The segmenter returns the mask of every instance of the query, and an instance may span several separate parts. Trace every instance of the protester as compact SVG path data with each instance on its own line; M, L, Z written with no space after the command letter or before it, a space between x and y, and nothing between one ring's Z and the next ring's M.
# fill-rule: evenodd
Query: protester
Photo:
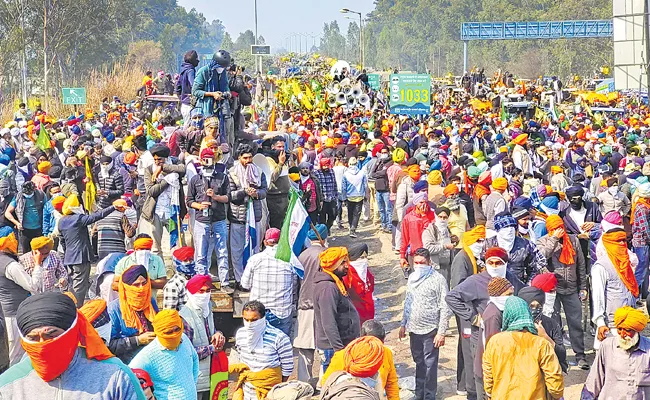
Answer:
M186 246L174 250L172 254L172 260L175 270L174 274L165 285L163 289L163 298L162 309L173 309L180 310L182 306L186 304L189 298L186 287L187 283L196 273L194 259L194 248Z
M368 183L367 173L358 166L358 160L352 156L348 162L348 167L343 175L341 186L342 200L347 202L348 219L349 229L349 235L352 239L357 237L356 230L361 216L362 204L366 191Z
M486 395L490 398L510 398L514 396L519 399L534 399L543 398L548 395L553 399L561 399L564 391L564 380L558 359L555 354L552 344L547 340L539 336L526 302L520 298L512 296L506 300L503 313L502 332L493 336L487 344L483 358L483 370ZM522 376L521 371L529 371L526 375Z
M42 230L43 213L45 198L44 192L36 188L32 182L26 182L22 187L21 191L17 193L7 208L4 213L4 217L14 225L19 233L19 241L21 252L28 252L30 248L29 243L32 239L43 235Z
M350 298L358 313L362 325L366 320L374 319L375 313L375 308L373 296L374 288L374 276L370 270L369 266L368 257L369 249L367 244L354 244L347 246L350 267L348 274L343 279L343 283L349 292Z
M17 310L16 320L27 356L19 363L0 375L0 396L15 399L52 399L60 397L90 400L99 396L109 398L132 399L145 399L139 386L134 384L133 373L123 364L115 359L93 327L77 309L74 300L63 294L50 292L37 294L24 301Z
M485 226L479 225L474 228L463 235L462 242L463 247L455 256L452 260L450 277L452 289L464 281L468 277L481 271L483 267L480 255L485 242L486 232Z
M423 246L423 234L428 225L435 221L435 213L430 207L426 196L426 192L421 192L413 196L413 204L415 205L406 215L403 219L401 225L401 232L400 263L405 272L405 276L407 276L407 272L411 263L414 252Z
M194 398L197 392L197 381L199 373L199 360L191 341L183 332L183 322L177 310L166 309L157 314L152 322L156 337L137 354L129 364L129 367L142 369L148 372L157 392L157 397L161 399L179 400L183 399Z
M54 291L64 292L68 288L69 282L68 272L63 263L63 259L61 255L53 250L54 242L52 239L43 236L31 240L30 245L32 251L24 254L19 257L19 262L25 270L31 277L32 288L38 293Z
M247 400L254 400L258 398L257 393L265 396L272 387L288 379L294 369L293 354L289 337L280 330L270 325L265 318L266 310L263 304L258 301L250 301L244 305L242 316L245 325L238 330L235 336L236 349L239 355L240 363L229 365L229 373L239 373L233 398Z
M437 389L437 377L439 348L444 345L447 326L451 313L444 299L447 294L447 285L443 276L432 267L429 250L420 247L413 254L413 273L409 276L402 320L399 335L400 339L405 338L407 330L410 336L411 353L416 365L416 398L435 398Z
M451 232L448 226L448 221L450 213L449 209L440 206L437 210L435 223L428 225L422 235L422 246L430 251L432 265L436 269L444 276L449 285L450 280L451 254L455 246L452 242ZM458 238L454 237L455 241Z
M161 257L151 252L155 241L148 235L143 233L136 236L134 243L134 251L130 254L120 259L115 267L114 274L115 272L113 288L117 290L119 280L122 274L133 265L142 265L146 270L151 283L154 295L157 293L155 289L163 289L167 282L167 277L165 265Z
M261 252L254 255L249 259L241 279L241 284L244 289L250 290L249 301L257 300L265 305L266 313L265 318L270 325L280 330L288 336L291 336L293 321L292 315L294 310L293 302L294 294L297 288L297 276L293 268L289 263L276 258L277 246L280 239L280 229L271 228L266 231L264 243L265 249Z

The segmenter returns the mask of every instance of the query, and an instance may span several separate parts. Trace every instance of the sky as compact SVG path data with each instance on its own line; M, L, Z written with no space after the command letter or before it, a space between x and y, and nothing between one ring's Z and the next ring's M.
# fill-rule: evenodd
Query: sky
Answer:
M358 15L352 14L342 14L339 10L344 8L363 13L364 16L375 8L372 0L257 0L258 5L258 34L265 38L267 44L271 45L272 51L280 47L287 48L289 42L287 38L293 33L300 33L305 35L300 39L303 50L307 43L310 49L313 42L318 46L324 23L332 21L336 19L344 35L351 20L345 16L354 17L358 23ZM254 32L255 25L254 14L254 0L222 1L217 2L204 0L178 0L178 3L188 9L194 8L205 16L208 21L220 19L229 33L235 41L239 33L249 29ZM298 42L298 36L293 36L292 43L293 48L297 50ZM306 35L319 36L314 38Z

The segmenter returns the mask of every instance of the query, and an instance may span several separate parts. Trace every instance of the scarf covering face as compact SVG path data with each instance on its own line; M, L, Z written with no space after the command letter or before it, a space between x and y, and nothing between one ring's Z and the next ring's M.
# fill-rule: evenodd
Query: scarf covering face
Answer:
M140 334L144 331L144 327L135 312L140 310L148 321L153 321L156 313L151 303L151 283L144 266L140 265L134 265L125 271L122 276L118 285L118 292L120 308L122 316L127 327L136 328ZM135 287L130 285L143 273L147 280L146 284L141 287ZM128 278L135 273L138 274L131 280Z
M631 267L631 263L626 243L626 233L623 231L615 231L602 234L602 238L603 244L608 256L621 280L635 298L639 296L639 288L633 271Z
M375 337L369 336L362 336L349 343L344 350L344 370L355 377L362 378L366 378L374 376L378 371L383 363L384 357L384 346L381 340Z
M485 239L486 235L485 225L478 225L471 230L464 233L462 239L462 245L473 266L474 274L478 273L476 259L470 247L473 244L482 239Z
M258 167L252 163L245 166L242 165L241 162L235 162L234 169L234 174L239 182L242 188L247 189L251 187L258 188L261 186L261 173Z
M537 330L534 324L531 313L525 300L515 296L511 296L506 300L503 312L502 331L521 331L522 329L526 329L533 334L537 334Z
M331 247L320 253L319 257L321 269L327 274L331 276L339 290L344 296L347 296L347 291L342 281L334 272L342 263L347 261L348 257L348 250L344 247Z
M21 345L29 356L34 369L41 379L47 382L57 378L67 369L75 354L78 345L85 346L87 358L101 361L113 357L112 353L108 349L96 331L81 312L77 311L74 301L69 297L61 293L49 292L34 295L25 300L19 307L16 318L21 336ZM55 326L66 331L54 339L39 342L33 342L24 337L34 329L46 326Z
M566 265L574 263L576 253L570 240L569 236L566 231L561 239L562 241L562 250L559 259L560 262ZM550 215L546 220L546 227L550 236L555 230L560 228L565 229L563 221L561 217L557 215Z
M180 344L183 332L183 322L177 310L169 309L165 309L158 313L155 317L152 323L156 337L162 346L169 350L176 350ZM176 327L181 328L172 333L164 333L167 331Z
M418 182L421 177L421 171L419 165L410 165L406 170L406 171L409 176L413 181L414 182Z

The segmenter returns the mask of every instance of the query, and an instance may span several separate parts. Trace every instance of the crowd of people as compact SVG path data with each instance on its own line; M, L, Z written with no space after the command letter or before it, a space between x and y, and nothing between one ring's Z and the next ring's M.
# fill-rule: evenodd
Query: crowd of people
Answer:
M439 96L425 116L394 116L381 104L310 111L295 107L273 109L263 118L244 109L256 89L247 87L228 53L220 49L209 64L199 69L195 50L187 53L179 77L146 77L142 85L180 98L180 118L163 113L148 121L115 98L112 103L61 119L22 106L0 132L0 302L4 326L0 354L0 396L15 399L209 399L228 379L215 386L215 376L224 371L234 387L234 399L307 399L319 392L321 399L400 399L400 391L393 353L384 343L387 332L375 313L374 278L368 243L357 239L362 224L391 243L407 285L398 337L408 338L415 367L415 399L436 399L440 350L455 328L458 341L456 364L458 393L470 399L561 399L569 367L590 370L582 392L582 399L629 399L650 397L646 384L648 339L641 335L649 320L642 308L647 299L650 253L650 148L646 144L650 115L647 106L630 102L621 115L569 111L530 118L471 107L471 84L464 96ZM249 293L232 348L214 319L212 293ZM300 209L309 228L304 242L294 243L286 254L291 218ZM595 360L588 362L585 336L594 335ZM496 81L493 94L526 91L525 87L499 88ZM230 365L215 374L225 350L231 355ZM327 238L335 233L346 246L330 246Z

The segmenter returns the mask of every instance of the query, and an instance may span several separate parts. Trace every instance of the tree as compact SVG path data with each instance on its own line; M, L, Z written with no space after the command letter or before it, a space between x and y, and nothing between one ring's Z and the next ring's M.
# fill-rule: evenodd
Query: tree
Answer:
M230 35L228 32L225 32L224 37L221 43L220 49L222 49L228 51L233 51L234 49L234 44Z
M255 37L254 33L250 30L246 30L245 32L240 33L236 41L235 42L233 50L235 51L247 49L250 51L250 46L255 44Z
M359 50L360 36L360 32L359 25L355 22L350 22L348 26L347 37L346 50L346 54L345 59L352 64L360 64L361 62Z

